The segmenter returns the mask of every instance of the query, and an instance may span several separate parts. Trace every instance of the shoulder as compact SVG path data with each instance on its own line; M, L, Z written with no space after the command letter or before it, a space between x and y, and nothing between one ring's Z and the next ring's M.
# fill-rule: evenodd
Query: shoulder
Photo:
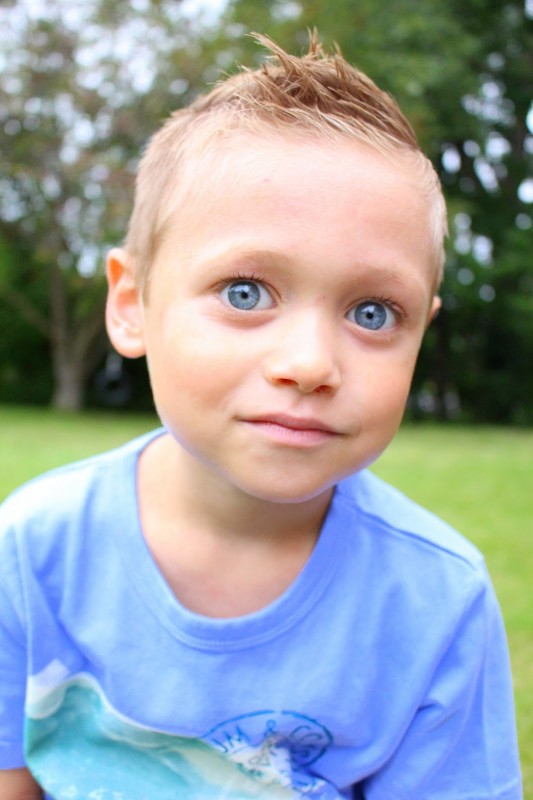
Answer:
M488 598L492 591L483 556L476 547L450 525L368 471L363 471L339 484L336 500L337 513L344 526L352 564L364 562L366 591L372 594L376 591L388 593L397 598L408 598L409 607L421 609L427 605L428 614L433 619L442 614L458 617L482 597Z
M499 608L483 557L477 548L451 526L369 472L364 471L341 483L337 495L337 521L345 528L343 537L347 554L342 566L344 578L343 585L356 585L358 597L364 605L369 626L375 623L378 639L395 642L398 649L425 655L430 662L429 671L433 670L438 659L456 641L466 642L460 631L467 631L473 647L466 645L474 664L483 648L488 631L501 626Z
M384 538L397 545L415 550L420 550L462 561L475 567L483 562L483 556L476 547L454 528L430 511L422 507L404 494L369 471L365 470L338 484L339 505L344 506L347 513L357 515L358 519L375 532L378 531L382 538L381 545Z

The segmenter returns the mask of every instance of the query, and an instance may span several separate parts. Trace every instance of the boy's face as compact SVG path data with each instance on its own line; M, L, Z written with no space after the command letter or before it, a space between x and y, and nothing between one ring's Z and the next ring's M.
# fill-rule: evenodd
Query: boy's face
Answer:
M430 231L430 206L405 155L389 161L366 146L353 143L295 142L281 138L268 141L244 136L215 159L199 164L196 186L186 204L171 217L152 267L148 300L136 297L120 252L110 259L111 294L110 333L115 345L126 355L147 355L156 406L165 425L203 473L252 496L277 502L298 502L321 494L347 475L372 462L388 444L400 424L422 335L439 302L433 296L435 269ZM128 317L128 333L113 319L122 315Z

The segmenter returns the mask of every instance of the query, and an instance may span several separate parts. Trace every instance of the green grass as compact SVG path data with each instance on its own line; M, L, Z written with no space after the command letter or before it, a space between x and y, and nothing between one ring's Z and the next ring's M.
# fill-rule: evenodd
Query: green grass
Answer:
M533 797L533 593L530 588L533 577L532 517L531 454L533 450L533 430L423 426L405 426L374 468L375 472L455 526L483 551L504 613L509 640L514 678L525 797ZM156 426L156 417L109 413L63 415L47 410L0 406L0 498L21 483L49 468L110 448Z

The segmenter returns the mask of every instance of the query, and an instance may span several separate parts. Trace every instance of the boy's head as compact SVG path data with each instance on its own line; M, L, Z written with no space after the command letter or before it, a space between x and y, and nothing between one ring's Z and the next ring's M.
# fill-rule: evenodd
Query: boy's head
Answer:
M136 187L136 196L125 245L132 262L138 287L145 293L148 285L151 266L170 217L182 204L185 208L191 193L209 192L210 184L198 186L199 164L211 157L216 159L224 141L236 134L249 132L265 138L280 135L304 140L353 141L370 145L394 161L401 156L411 160L411 169L432 210L431 223L434 248L435 288L439 285L442 275L446 229L446 212L439 181L431 164L421 151L412 128L393 99L374 84L366 75L347 63L338 51L332 56L325 56L314 33L310 39L309 52L302 57L290 56L264 36L256 35L256 39L271 50L271 59L256 71L245 70L225 80L186 108L176 111L152 139L140 164Z
M273 47L279 63L230 79L184 111L178 112L153 139L141 165L136 203L125 249L112 251L108 260L109 296L107 316L109 334L116 349L127 358L146 354L157 411L179 449L166 452L181 478L218 493L220 487L272 502L299 502L322 494L345 476L372 462L389 443L401 421L422 336L440 301L434 295L441 269L445 213L435 173L418 149L412 131L391 99L337 56L325 59L313 41L310 54L301 59L290 57Z

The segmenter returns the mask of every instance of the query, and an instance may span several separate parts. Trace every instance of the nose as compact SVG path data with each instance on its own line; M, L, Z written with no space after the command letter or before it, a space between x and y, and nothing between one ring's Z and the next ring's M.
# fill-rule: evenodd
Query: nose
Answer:
M265 361L265 376L270 383L277 386L292 386L303 394L322 393L333 394L340 387L341 375L338 357L338 341L336 346L333 333L321 319L318 313L310 311L295 316L276 332L274 345Z

